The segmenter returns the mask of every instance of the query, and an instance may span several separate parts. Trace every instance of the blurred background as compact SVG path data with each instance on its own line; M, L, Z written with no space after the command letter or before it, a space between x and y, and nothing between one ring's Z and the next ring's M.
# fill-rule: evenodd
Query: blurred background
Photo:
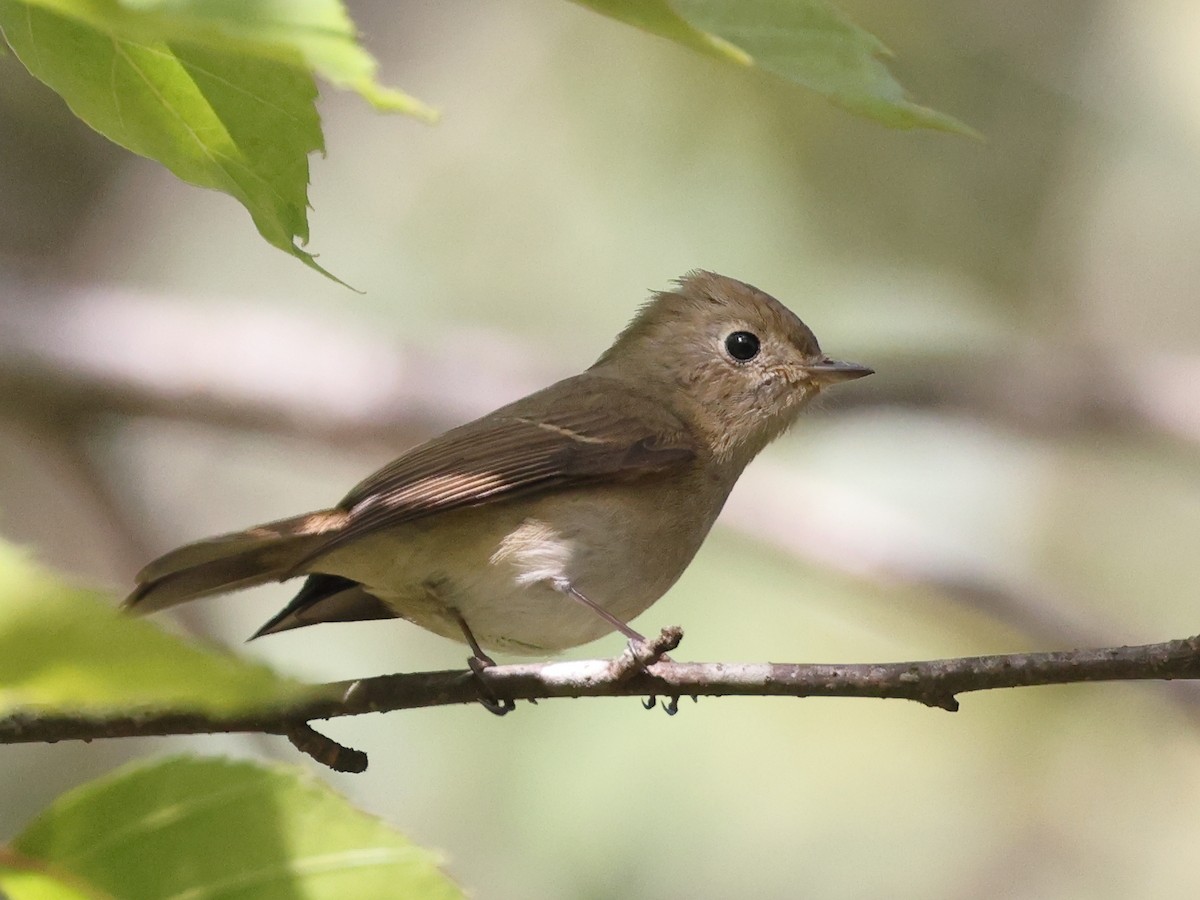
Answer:
M679 623L688 633L677 657L702 660L877 661L1164 640L1197 631L1200 507L1200 6L1185 2L913 2L897 6L839 0L840 8L896 51L893 70L916 97L977 127L987 141L884 130L762 74L722 65L560 1L357 3L348 4L388 79L444 110L438 127L374 115L357 97L324 92L328 157L313 159L313 245L324 265L364 293L352 294L264 244L234 200L188 187L94 135L7 55L0 71L0 533L77 580L124 594L140 564L180 542L329 504L404 447L591 363L650 292L695 266L734 275L779 296L814 328L827 352L876 366L877 376L839 388L749 469L710 540L679 584L636 623L644 632ZM499 720L472 706L336 721L327 732L372 755L366 775L326 777L358 804L448 855L450 872L479 897L1158 897L1193 888L1200 831L1200 692L1192 684L1067 686L967 695L956 716L897 701L728 699L686 703L674 719L629 700L547 702ZM466 649L399 622L326 626L241 645L293 592L280 586L197 604L173 618L176 626L313 681L462 665ZM184 751L275 757L310 766L281 739L201 737L2 748L0 838L7 838L58 794L131 758ZM570 655L616 654L615 636Z

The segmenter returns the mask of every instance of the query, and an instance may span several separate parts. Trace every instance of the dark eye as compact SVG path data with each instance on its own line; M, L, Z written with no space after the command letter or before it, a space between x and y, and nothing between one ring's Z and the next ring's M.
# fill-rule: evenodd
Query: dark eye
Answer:
M757 336L749 332L739 331L731 334L726 338L725 345L727 352L736 360L745 362L753 358L760 352L760 342Z

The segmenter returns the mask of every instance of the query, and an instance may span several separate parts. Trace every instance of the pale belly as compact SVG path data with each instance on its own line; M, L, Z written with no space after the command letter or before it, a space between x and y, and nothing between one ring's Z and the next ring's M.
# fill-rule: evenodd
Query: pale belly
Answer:
M606 486L607 502L596 502L595 492L565 492L438 515L364 538L320 560L319 570L356 579L404 618L443 636L464 640L457 616L461 616L483 648L519 654L552 653L591 641L614 630L608 622L564 591L568 584L626 623L659 599L686 568L708 532L724 498L709 491L676 492L674 502L642 505L637 516L613 516L613 500L636 499L638 486Z

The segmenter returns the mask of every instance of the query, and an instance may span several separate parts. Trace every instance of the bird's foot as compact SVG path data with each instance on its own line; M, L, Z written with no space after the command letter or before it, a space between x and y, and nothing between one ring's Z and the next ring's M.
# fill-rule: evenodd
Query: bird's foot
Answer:
M497 716L504 716L515 709L515 702L509 699L503 700L496 697L490 686L484 673L496 665L495 661L484 652L464 618L457 609L450 609L450 612L456 620L473 654L468 660L468 666L473 673L480 688L480 696L477 701L487 710Z
M515 710L515 702L510 699L500 699L495 696L484 673L496 664L490 657L478 650L475 655L468 659L468 666L473 673L480 687L481 696L477 700L488 712L501 717Z

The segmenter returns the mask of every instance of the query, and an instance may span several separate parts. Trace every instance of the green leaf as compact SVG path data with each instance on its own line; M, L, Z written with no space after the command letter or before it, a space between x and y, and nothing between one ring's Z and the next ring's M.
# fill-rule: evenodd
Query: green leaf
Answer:
M339 0L0 0L0 33L30 72L61 95L78 117L121 146L158 161L189 183L229 193L245 206L263 238L331 278L301 246L308 241L308 154L323 149L313 72L341 87L355 90L380 110L404 112L432 121L437 113L412 97L376 82L377 63L356 41L353 25Z
M381 111L406 113L430 122L437 119L438 112L410 95L377 82L378 62L358 43L356 29L340 0L122 0L20 0L26 5L39 7L127 39L143 42L161 41L200 44L219 51L230 51L305 67L339 87L356 91Z
M695 27L682 17L664 0L571 0L597 12L703 53L741 65L749 66L754 64L753 59L743 50L716 35Z
M308 153L324 147L315 106L316 87L307 72L284 63L212 50L193 44L135 41L15 0L0 0L0 29L13 50L34 76L62 95L75 114L110 139L133 152L158 160L186 182L227 192L246 206L263 238L322 272L312 256L294 243L307 241Z
M974 130L950 116L913 102L880 59L890 54L878 39L853 24L823 0L572 0L601 13L707 53L747 65L753 65L816 91L840 107L896 128L928 128L979 137Z
M18 852L69 873L127 900L169 897L333 900L343 898L425 898L431 900L462 898L462 892L438 867L438 859L375 818L358 811L329 788L296 768L217 760L175 759L125 769L62 796L13 842Z
M316 689L279 676L264 666L244 661L223 652L185 643L149 622L123 615L88 592L66 587L33 566L11 547L0 543L0 714L95 714L157 708L214 715L251 714L296 702Z
M72 880L68 880L48 871L42 864L22 859L0 846L0 898L7 900L110 900L111 896Z

